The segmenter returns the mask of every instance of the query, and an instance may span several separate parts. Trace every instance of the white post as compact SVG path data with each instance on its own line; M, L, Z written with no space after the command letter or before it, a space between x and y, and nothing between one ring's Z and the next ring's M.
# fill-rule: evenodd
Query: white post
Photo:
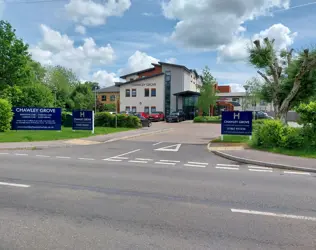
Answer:
M221 137L221 141L225 140L224 139L222 134Z
M94 116L94 111L92 111L92 134L94 134L94 126L95 128L94 122L94 118L95 114Z
M252 135L250 135L249 138L249 140L252 140Z

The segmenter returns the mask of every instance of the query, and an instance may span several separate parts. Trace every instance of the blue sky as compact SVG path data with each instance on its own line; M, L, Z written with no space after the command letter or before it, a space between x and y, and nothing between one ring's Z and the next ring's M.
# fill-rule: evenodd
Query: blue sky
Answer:
M109 85L118 80L120 74L148 67L157 60L177 63L200 71L206 64L220 84L231 84L234 90L242 90L242 84L256 74L254 68L247 63L246 56L247 43L252 39L267 36L275 38L279 48L291 47L298 49L314 44L316 34L312 25L316 22L316 2L309 0L195 0L167 0L163 2L159 0L107 0L103 1L91 0L8 0L4 3L0 1L0 17L10 22L17 31L17 35L25 40L30 46L30 51L35 59L44 64L59 64L73 69L81 80L97 80L103 85ZM292 6L302 6L297 8Z

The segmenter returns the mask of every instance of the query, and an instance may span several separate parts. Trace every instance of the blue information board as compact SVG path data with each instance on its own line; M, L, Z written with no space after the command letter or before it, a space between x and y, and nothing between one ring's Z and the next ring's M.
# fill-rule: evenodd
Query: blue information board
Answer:
M72 115L72 129L75 130L89 130L93 131L94 129L94 116L93 111L83 110L73 110Z
M12 130L61 130L61 108L47 108L25 107L14 107L12 111L13 111L14 115L12 122Z
M252 133L252 120L253 116L252 111L223 111L222 114L221 130L221 134L240 135L251 135Z

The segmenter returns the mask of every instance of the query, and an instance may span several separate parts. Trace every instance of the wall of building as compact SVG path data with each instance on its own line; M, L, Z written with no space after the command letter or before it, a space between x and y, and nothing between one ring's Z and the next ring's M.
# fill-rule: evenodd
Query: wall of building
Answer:
M145 72L139 74L139 78L144 77L146 77L161 73L162 73L162 68L161 66L157 66L155 65L153 70L146 72Z
M147 79L140 80L132 83L126 84L120 86L120 110L125 112L126 107L130 107L130 110L132 110L132 107L136 107L136 112L144 112L145 107L149 107L149 112L151 109L151 107L156 107L156 111L164 111L164 75L159 76ZM152 87L156 89L156 97L151 97L151 91ZM130 89L130 97L126 97L126 89ZM132 97L132 89L136 89L136 97ZM145 89L149 89L149 97L145 97Z
M105 104L113 104L114 102L114 105L120 96L120 93L116 92L109 92L103 93L99 92L101 93L97 93L97 100L102 103ZM106 96L106 101L102 101L102 96ZM113 101L111 101L111 96L115 96L115 100Z

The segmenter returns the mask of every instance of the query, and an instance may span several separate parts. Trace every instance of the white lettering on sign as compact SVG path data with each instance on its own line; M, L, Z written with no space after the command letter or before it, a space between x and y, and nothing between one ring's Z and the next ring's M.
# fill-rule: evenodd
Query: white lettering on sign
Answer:
M15 112L16 111L18 113L54 113L57 111L53 108L39 108L41 109L37 108L16 108Z
M132 84L132 86L148 86L146 87L151 86L156 86L156 83L134 83L136 84Z

